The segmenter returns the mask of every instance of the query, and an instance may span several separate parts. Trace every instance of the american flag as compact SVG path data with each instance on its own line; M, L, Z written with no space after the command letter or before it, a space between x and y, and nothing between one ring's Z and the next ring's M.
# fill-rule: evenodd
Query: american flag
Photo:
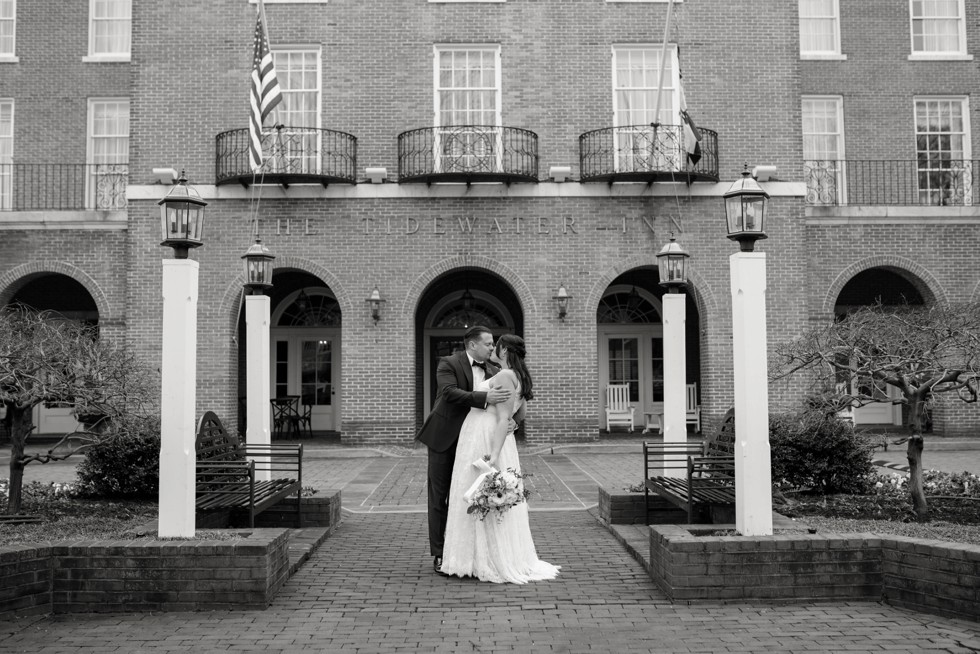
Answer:
M256 172L263 164L262 140L262 126L265 119L282 100L280 88L267 38L263 28L261 2L255 28L253 65L251 71L250 94L249 157L252 170Z
M692 166L696 166L699 161L702 157L701 140L701 133L691 118L687 110L687 104L682 81L679 81L679 111L682 122L682 128L684 148L690 161Z

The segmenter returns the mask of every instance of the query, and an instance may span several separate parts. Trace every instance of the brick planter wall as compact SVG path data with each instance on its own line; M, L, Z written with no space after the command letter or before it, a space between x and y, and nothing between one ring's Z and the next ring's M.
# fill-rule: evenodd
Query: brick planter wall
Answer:
M886 601L890 604L933 614L978 621L980 617L980 546L865 534L798 534L757 537L725 536L696 536L688 529L674 525L650 526L650 568L652 578L672 601L711 600L771 600L786 601L855 600Z
M614 524L646 524L644 493L630 493L612 494L606 489L600 486L598 490L598 517L605 525ZM650 524L682 524L687 522L686 512L674 506L659 496L651 496L650 501Z
M341 522L341 490L323 492L311 497L303 497L303 527L334 527ZM290 498L256 516L256 527L295 527L295 499Z
M161 611L183 611L217 609L261 609L266 608L288 577L289 567L287 532L281 529L257 529L243 532L235 540L137 541L91 541L40 546L0 547L0 617L41 613Z

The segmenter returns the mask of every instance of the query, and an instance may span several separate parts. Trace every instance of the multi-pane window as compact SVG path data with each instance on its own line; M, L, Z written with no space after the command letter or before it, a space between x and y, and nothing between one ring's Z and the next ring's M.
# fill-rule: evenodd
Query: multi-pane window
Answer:
M964 7L964 0L910 0L911 35L913 55L934 56L966 55Z
M10 210L12 205L12 169L13 147L13 100L0 100L0 210Z
M971 171L972 167L969 136L968 99L961 97L946 98L918 98L915 102L917 173L919 202L923 204L940 205L958 205L971 203Z
M0 58L5 57L9 58L15 55L16 2L16 0L0 0Z
M131 0L90 0L89 55L97 57L126 57L130 56L131 40Z
M320 128L321 87L320 50L289 49L273 51L273 57L283 100L273 113L273 120L285 127L281 130L268 130L264 139L264 146L271 170L278 172L318 173L321 160L321 135Z
M129 99L100 99L89 101L88 167L89 171L86 195L86 207L105 210L122 208L126 205L125 188L128 177L129 131Z
M669 47L663 69L662 86L659 93L659 109L657 105L661 76L661 57L663 50L660 46L613 46L613 92L615 165L618 171L671 170L680 167L681 134L678 104L675 99L679 81L676 47Z
M501 93L500 46L435 46L435 119L436 129L434 147L436 171L446 172L499 171L502 165L501 116Z
M805 175L808 186L808 202L815 204L846 204L844 180L844 154L842 98L838 96L829 97L803 97L802 103L803 151L805 163Z
M839 0L799 0L800 56L832 56L841 54L840 39Z

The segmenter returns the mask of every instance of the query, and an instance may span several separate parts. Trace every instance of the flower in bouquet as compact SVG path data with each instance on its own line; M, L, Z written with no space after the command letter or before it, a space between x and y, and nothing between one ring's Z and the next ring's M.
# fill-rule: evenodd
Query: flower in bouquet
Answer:
M469 505L467 509L468 514L479 514L480 521L484 519L493 512L498 519L506 511L520 503L526 501L531 492L524 487L523 479L528 475L522 474L512 468L502 471L494 469L484 460L480 460L472 464L484 471L463 497Z

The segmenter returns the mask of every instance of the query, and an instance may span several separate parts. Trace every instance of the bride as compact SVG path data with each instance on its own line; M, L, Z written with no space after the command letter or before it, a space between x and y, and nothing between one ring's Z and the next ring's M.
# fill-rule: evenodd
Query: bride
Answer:
M538 559L530 530L527 502L522 502L497 516L491 515L481 520L478 513L468 514L464 494L473 484L482 471L473 464L489 455L490 465L502 472L510 468L520 473L520 463L513 433L508 433L508 424L512 416L523 412L525 401L532 398L532 381L524 362L525 348L523 339L513 335L503 335L498 340L491 360L501 366L501 371L483 383L476 391L498 386L514 390L509 401L488 406L486 410L471 408L461 428L454 465L449 498L449 510L441 572L445 574L476 578L496 583L522 583L556 578L560 567Z

